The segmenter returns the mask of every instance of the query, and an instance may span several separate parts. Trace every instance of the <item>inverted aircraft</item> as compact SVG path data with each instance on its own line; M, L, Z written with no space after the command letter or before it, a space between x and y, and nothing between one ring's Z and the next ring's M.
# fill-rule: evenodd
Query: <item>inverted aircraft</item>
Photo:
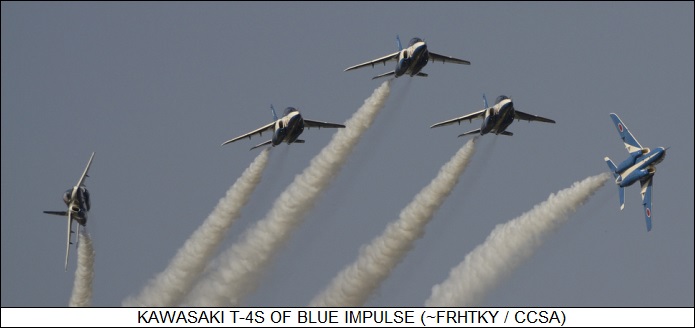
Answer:
M305 127L309 128L313 127L322 128L345 128L345 125L304 119L298 110L293 107L287 107L284 112L283 117L278 118L272 104L271 109L273 115L274 121L257 129L250 132L224 142L222 146L247 137L250 139L252 135L258 134L259 136L266 131L273 130L273 134L272 139L252 147L251 150L271 143L273 147L283 142L288 144L295 143L304 143L304 140L298 139Z
M608 157L604 158L616 180L619 190L620 209L624 209L624 188L633 184L639 180L641 187L641 193L645 216L647 230L650 231L652 227L652 222L651 218L652 212L652 186L653 176L656 171L655 166L664 160L667 148L659 147L653 150L649 148L641 146L625 125L615 113L611 113L610 115L629 154L628 158L616 166Z
M470 122L474 119L483 119L480 129L472 130L459 135L459 137L471 134L479 133L481 135L491 133L512 136L512 132L506 131L507 127L516 119L518 120L535 121L550 123L555 123L555 121L550 119L539 116L528 114L514 109L512 100L508 97L504 95L498 96L493 107L488 107L488 103L485 95L483 95L484 109L479 111L456 118L434 124L430 128L438 127L455 123L460 124L461 121L466 120Z
M79 239L80 227L86 227L88 212L90 208L90 198L89 193L84 184L84 180L88 175L88 171L93 160L94 152L93 152L82 175L75 186L65 191L63 195L63 200L68 207L67 211L43 211L43 213L62 216L67 216L68 220L66 252L65 263L65 272L67 270L71 241L71 234L74 233L72 226L73 221L77 221L77 243L79 243Z
M403 49L400 39L397 35L397 43L398 51L394 53L357 65L348 68L343 71L347 71L371 65L373 68L376 63L383 63L385 66L387 61L396 60L397 62L395 70L378 75L371 79L394 75L396 78L406 74L413 76L420 76L425 77L429 75L420 71L427 64L429 60L435 61L448 62L460 64L470 65L469 61L439 54L429 51L426 44L422 39L415 37L411 39L407 48Z

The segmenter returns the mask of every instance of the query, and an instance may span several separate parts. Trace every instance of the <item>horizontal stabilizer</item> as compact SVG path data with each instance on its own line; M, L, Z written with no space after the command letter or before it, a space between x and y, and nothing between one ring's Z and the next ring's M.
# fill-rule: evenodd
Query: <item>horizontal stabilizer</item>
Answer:
M416 74L417 76L426 77L429 75L426 73L425 73L420 72Z
M384 73L376 76L371 79L375 79L387 76L394 75L395 75L395 71L391 71L391 72Z
M305 143L305 140L298 139L293 142L294 143Z
M67 214L67 212L65 211L43 211L43 213L48 214L63 216L66 216Z
M503 131L498 134L500 134L508 136L513 136L513 133L508 131Z
M610 157L605 157L604 159L606 162L614 177L614 178L618 179L620 176L617 172L617 168L615 164L608 158ZM618 182L621 180L617 180Z
M268 140L268 141L262 143L255 146L249 149L252 150L259 147L273 143L272 142L272 140Z
M480 133L480 129L474 129L476 130L472 130L459 135L457 136L459 137L471 134Z

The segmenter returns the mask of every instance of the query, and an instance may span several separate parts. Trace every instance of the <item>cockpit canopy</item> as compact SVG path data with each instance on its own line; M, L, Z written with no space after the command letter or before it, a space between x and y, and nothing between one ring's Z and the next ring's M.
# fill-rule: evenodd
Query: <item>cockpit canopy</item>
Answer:
M72 188L67 190L66 191L63 196L63 199L66 204L68 204L72 195Z
M297 112L298 110L293 107L287 107L284 111L283 115L286 116L292 112Z
M423 42L423 40L417 37L412 38L409 42L409 46L415 45L414 44L419 42Z
M495 104L497 104L506 99L510 99L510 98L504 95L501 95L496 98Z

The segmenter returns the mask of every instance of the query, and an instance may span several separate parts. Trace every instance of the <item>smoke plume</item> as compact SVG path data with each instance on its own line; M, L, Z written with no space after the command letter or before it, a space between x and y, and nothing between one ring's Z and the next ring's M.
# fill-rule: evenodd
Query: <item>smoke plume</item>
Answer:
M80 230L80 238L78 250L78 258L73 289L69 304L70 307L87 307L91 305L92 291L92 285L94 273L94 265L95 253L91 239L85 228Z
M434 307L457 307L474 306L480 303L487 291L497 285L499 281L531 256L536 248L541 245L544 237L566 221L569 216L611 178L609 173L589 177L579 182L575 182L571 187L550 195L546 201L536 205L533 209L510 221L496 226L485 241L468 254L460 264L452 269L448 278L440 284L433 286L430 298L425 302L425 306Z
M240 215L242 209L261 180L262 175L267 165L269 156L269 149L265 148L255 159L230 188L204 222L191 236L179 250L169 264L167 268L152 279L136 298L128 299L123 302L123 306L156 306L163 307L177 305L186 294L191 290L194 283L202 272L218 246L225 236L229 228Z
M398 220L389 224L382 234L376 238L368 245L362 248L356 261L337 275L326 289L312 300L309 306L326 307L350 307L361 306L388 275L396 265L400 263L417 239L422 237L426 225L456 185L460 176L467 166L475 151L475 137L466 143L440 170L437 176L424 188L413 199L401 212Z

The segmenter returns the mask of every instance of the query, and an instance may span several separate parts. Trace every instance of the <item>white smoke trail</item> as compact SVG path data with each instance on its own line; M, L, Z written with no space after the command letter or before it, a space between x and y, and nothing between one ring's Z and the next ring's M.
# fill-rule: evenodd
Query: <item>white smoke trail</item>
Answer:
M218 246L225 236L229 228L240 215L242 209L261 180L262 174L267 166L269 155L269 149L265 148L255 159L230 188L204 222L191 236L172 259L167 268L152 279L136 298L125 299L123 306L156 306L163 307L176 305L191 290L194 283L202 272Z
M423 235L425 226L430 220L457 183L460 176L467 166L475 151L475 141L477 137L468 141L440 170L437 176L424 188L413 199L401 212L398 220L389 224L382 234L376 238L368 245L362 248L356 261L341 271L326 289L312 300L309 306L320 307L352 307L361 306L401 260L412 247L414 242Z
M91 239L89 235L83 227L80 233L80 239L78 249L78 258L73 289L69 304L70 307L87 307L91 305L92 291L92 284L94 272L93 268L95 257L95 253Z
M537 205L529 211L506 223L497 225L485 241L468 254L460 264L452 269L447 280L433 287L431 297L425 302L425 306L434 307L445 307L474 306L480 302L488 290L495 286L502 278L531 256L533 252L542 242L543 237L566 221L567 217L573 212L610 179L610 174L606 173L586 178L580 182L576 182L569 188L564 189L555 194L551 194L547 200Z
M220 256L220 267L205 280L195 287L189 299L194 306L214 306L237 305L240 300L256 287L257 281L261 272L269 262L273 254L286 242L294 228L300 224L304 216L313 206L322 191L339 171L361 136L372 123L378 113L384 106L390 92L390 80L379 86L350 119L345 123L346 127L337 131L328 145L323 148L320 153L311 160L310 164L283 192L274 203L265 218L244 233L242 239Z

